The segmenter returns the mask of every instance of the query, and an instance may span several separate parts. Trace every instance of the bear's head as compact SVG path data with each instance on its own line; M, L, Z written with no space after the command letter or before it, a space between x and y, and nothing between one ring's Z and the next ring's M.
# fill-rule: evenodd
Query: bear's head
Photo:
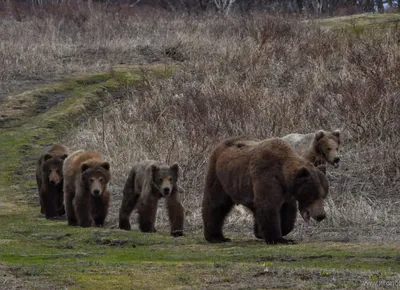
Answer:
M336 168L339 166L340 157L339 156L339 149L341 141L340 138L340 131L336 130L331 132L320 130L315 133L315 138L314 143L316 147L317 152L323 156L325 160Z
M42 169L44 179L47 180L48 184L52 186L56 186L58 185L63 181L62 168L64 160L69 156L66 154L59 156L48 153L49 154L45 154L43 158Z
M326 218L326 213L324 207L324 200L327 196L329 191L329 183L323 172L324 165L317 167L311 166L298 169L294 178L294 195L298 203L300 214L306 222L310 222L310 217L319 222Z
M106 191L108 182L109 182L111 177L110 172L110 164L107 162L103 162L101 163L97 163L93 164L89 163L82 163L81 168L82 176L82 180L86 190L88 190L94 197L98 197L102 195Z
M152 176L153 178L153 183L157 189L158 189L162 196L166 197L171 195L176 188L176 184L178 179L179 171L179 166L176 162L170 166L164 165L158 166L154 164L151 165Z

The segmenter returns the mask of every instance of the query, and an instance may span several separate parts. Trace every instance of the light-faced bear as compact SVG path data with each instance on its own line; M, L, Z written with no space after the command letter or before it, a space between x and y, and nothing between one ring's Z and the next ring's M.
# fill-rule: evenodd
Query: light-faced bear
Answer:
M293 149L301 156L313 163L316 166L320 165L324 165L327 163L333 165L336 169L339 165L340 158L339 153L339 148L341 143L340 134L340 130L335 130L331 132L327 131L320 130L316 132L308 134L290 134L283 137L282 139L290 144Z
M304 220L308 222L311 217L319 222L327 216L324 209L324 200L327 196L329 184L322 171L300 156L284 141L278 138L259 141L244 136L225 139L212 151L209 161L202 205L202 212L205 239L209 242L214 243L231 241L223 236L222 229L225 218L235 204L243 205L253 212L255 220L254 230L256 237L261 238L267 243L289 243L283 237L293 230L297 213L297 206Z
M111 177L110 170L110 164L104 160L102 155L98 152L94 151L90 151L78 150L73 153L65 160L63 168L64 180L64 186L65 202L68 224L72 226L78 225L82 227L99 226L103 226L105 220L108 213L110 198L110 193L107 188L109 182Z
M130 231L131 227L129 219L132 212L136 207L139 217L139 227L142 232L156 232L155 225L158 204L160 198L165 198L171 228L170 233L173 237L183 236L184 212L183 207L179 199L177 184L179 172L179 167L177 162L170 166L160 162L148 160L149 161L143 161L134 165L130 172L123 191L123 199L119 213L119 228Z
M64 215L65 211L63 203L63 179L62 168L64 160L68 157L68 149L63 144L53 144L45 153L40 156L36 163L36 180L38 188L41 211L47 218L52 218Z

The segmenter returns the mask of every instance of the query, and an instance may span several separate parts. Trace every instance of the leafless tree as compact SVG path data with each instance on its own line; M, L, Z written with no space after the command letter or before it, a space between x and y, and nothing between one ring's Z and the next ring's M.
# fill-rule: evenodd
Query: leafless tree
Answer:
M236 0L213 0L213 2L217 10L222 13L227 14L228 14L231 9L233 4Z

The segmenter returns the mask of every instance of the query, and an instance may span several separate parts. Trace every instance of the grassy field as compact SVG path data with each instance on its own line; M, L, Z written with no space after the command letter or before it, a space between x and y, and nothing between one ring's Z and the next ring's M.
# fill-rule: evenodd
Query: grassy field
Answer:
M400 13L388 13L382 14L374 13L369 13L367 14L363 14L347 16L336 17L319 19L315 20L321 25L331 28L356 27L363 28L370 28L372 29L381 26L386 29L392 25L399 25L400 19Z
M366 40L345 32L323 32L314 24L302 24L274 17L249 21L217 18L191 20L162 16L153 22L140 15L138 21L125 14L124 23L99 12L80 28L75 18L60 24L51 16L16 23L11 20L0 25L0 33L6 35L25 35L17 41L6 38L0 58L6 65L1 75L0 132L0 289L333 289L356 288L378 289L400 287L399 203L398 196L399 175L397 162L399 111L398 95L400 64L398 33L388 28L388 35ZM204 167L214 141L233 134L250 133L258 137L279 136L292 131L310 131L322 127L341 127L345 140L341 169L330 169L331 195L327 203L328 219L320 224L309 227L299 220L292 236L298 244L267 246L252 236L250 215L236 211L227 221L226 235L232 238L231 243L217 245L206 243L202 235L199 213ZM112 185L113 203L106 227L85 229L68 227L65 220L47 220L40 215L34 178L34 162L44 147L56 141L62 141L71 148L95 148L103 152L112 163L113 173ZM142 158L161 158L177 160L183 169L182 186L186 192L182 199L186 210L186 236L179 238L170 237L164 211L160 209L157 234L142 234L135 229L129 232L116 229L117 210L126 173L133 162ZM17 51L17 47L26 48L27 43L36 48ZM330 96L330 101L320 100L320 95ZM341 18L326 20L342 23ZM363 82L363 88L353 85Z

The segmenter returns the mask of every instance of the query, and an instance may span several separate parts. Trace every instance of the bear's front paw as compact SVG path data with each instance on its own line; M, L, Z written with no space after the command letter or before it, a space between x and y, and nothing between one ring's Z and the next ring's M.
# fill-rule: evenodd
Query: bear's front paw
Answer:
M131 226L129 222L130 221L120 221L119 224L119 228L123 230L127 230L127 231L131 230Z
M228 238L222 237L224 238L210 238L206 240L210 243L222 243L231 242L231 240L232 239Z
M77 220L73 219L68 219L68 225L71 226L77 226Z
M90 227L91 227L95 225L95 223L93 219L91 218L89 219L78 220L78 225L81 227L85 227L83 228Z
M171 232L171 236L175 237L179 237L184 236L184 235L182 230L176 230Z
M46 215L46 219L48 219L52 220L57 218L57 216L56 215L52 216L54 215L49 216L51 215Z
M265 243L270 244L293 244L297 243L293 240L291 239L279 238L281 239L273 240L266 240Z

